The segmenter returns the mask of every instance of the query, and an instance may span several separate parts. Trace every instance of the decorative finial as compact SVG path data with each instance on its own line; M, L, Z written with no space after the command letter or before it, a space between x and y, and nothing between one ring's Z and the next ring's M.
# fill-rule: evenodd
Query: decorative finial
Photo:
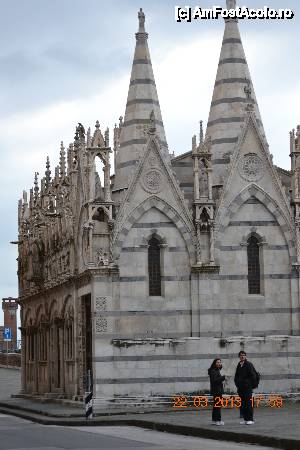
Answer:
M29 206L31 210L33 207L33 190L31 187L30 191L29 200Z
M100 125L99 121L97 120L95 125L95 129L93 137L91 143L91 147L105 147L105 141L101 132Z
M51 180L51 174L50 165L50 161L49 156L47 156L46 163L46 169L45 173L46 179L46 187L48 188L50 184Z
M90 147L91 145L91 128L89 127L87 131L86 138L87 136L87 147Z
M78 134L80 139L84 139L85 137L85 130L82 124L80 123L78 123L77 130Z
M203 122L204 121L200 120L200 131L199 136L200 140L200 144L203 144Z
M254 101L252 97L252 90L250 84L250 80L246 78L245 79L246 87L245 85L244 90L246 97L246 98L248 101L245 109L247 113L248 113L254 110Z
M119 119L119 127L121 128L123 125L123 116L120 116Z
M252 100L251 93L252 95L252 90L250 85L250 81L247 79L245 79L246 84L248 84L244 87L244 91L246 95L246 97L248 100Z
M192 150L195 151L197 147L196 136L197 135L193 135L192 140Z
M39 172L35 172L34 179L34 198L35 202L37 201L38 197L39 189L38 182L38 178Z
M26 204L27 204L27 193L24 189L23 191L23 203Z
M149 125L148 130L149 134L154 134L156 130L155 116L154 111L153 109L150 114L149 123Z
M145 15L141 7L138 13L139 25L139 32L145 33L145 25L144 27L145 21Z
M107 126L105 133L104 132L105 147L109 147L109 129Z
M63 144L63 141L61 141L60 152L60 175L61 177L65 176L66 170L66 155L65 148Z
M79 136L78 127L76 127L76 129L74 139L75 143L79 140Z

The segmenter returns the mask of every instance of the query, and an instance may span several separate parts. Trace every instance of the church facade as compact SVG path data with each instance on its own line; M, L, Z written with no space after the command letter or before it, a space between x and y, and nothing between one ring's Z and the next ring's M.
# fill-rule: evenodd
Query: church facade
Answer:
M67 149L61 144L59 165L52 171L47 157L45 175L39 182L37 173L29 196L24 192L19 204L18 276L22 327L22 393L51 397L82 398L87 371L93 374L95 405L126 398L142 398L186 392L205 392L208 388L207 370L213 358L221 355L226 373L233 376L238 351L244 348L262 375L260 386L261 392L296 392L300 386L300 290L299 279L300 257L300 204L299 183L300 161L300 125L290 133L291 172L275 166L269 150L237 23L234 19L227 19L205 135L201 124L199 137L192 137L191 150L176 157L169 152L150 57L144 14L141 9L138 14L139 22L125 114L114 128L111 140L108 128L103 133L98 120L93 131L78 123L74 140ZM228 388L234 390L232 376ZM115 173L110 173L113 158ZM100 163L103 174L96 170Z

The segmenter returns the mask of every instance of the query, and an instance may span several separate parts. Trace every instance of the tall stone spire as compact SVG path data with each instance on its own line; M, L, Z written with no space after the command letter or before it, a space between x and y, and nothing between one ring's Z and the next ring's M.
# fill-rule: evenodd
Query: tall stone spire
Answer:
M242 43L239 31L238 24L236 19L225 19L225 28L220 55L216 79L212 99L207 127L207 135L211 136L212 144L212 160L214 172L214 184L223 184L229 157L232 153L235 145L238 140L245 117L245 112L247 105L251 105L255 113L261 131L264 136L264 132L251 78ZM226 0L227 9L232 9L236 8L236 0Z
M154 111L156 126L156 132L160 140L163 152L168 156L168 151L165 134L156 87L147 40L148 40L148 34L145 30L145 15L142 9L138 12L139 28L136 37L136 44L132 68L124 121L122 125L120 136L120 143L116 158L114 191L128 186L129 177L135 165L136 161L144 151L147 136L146 129L149 123L151 111Z

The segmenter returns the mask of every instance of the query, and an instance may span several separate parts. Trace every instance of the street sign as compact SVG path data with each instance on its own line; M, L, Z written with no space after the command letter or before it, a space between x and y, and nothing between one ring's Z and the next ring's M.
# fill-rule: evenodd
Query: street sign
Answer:
M9 342L12 340L12 332L11 328L4 328L3 335L3 339L4 341Z

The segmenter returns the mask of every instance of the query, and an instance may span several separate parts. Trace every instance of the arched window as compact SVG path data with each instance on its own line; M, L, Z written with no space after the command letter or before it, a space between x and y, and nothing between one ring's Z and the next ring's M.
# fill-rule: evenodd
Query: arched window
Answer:
M158 239L153 236L149 239L148 256L148 263L149 285L149 296L161 296L161 284L160 249L160 245Z
M248 240L247 252L248 264L248 294L261 294L260 277L260 267L259 248L258 239L252 235Z

